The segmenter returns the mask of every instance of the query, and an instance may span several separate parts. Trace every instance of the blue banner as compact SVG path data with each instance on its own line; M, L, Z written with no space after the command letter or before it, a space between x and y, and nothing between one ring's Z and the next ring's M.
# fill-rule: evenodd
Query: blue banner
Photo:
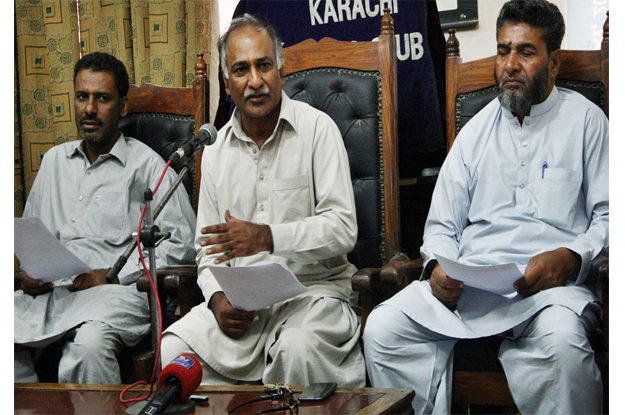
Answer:
M287 47L309 38L317 40L327 37L345 41L370 41L379 36L383 9L388 7L394 20L396 37L398 81L398 113L400 178L418 177L422 167L441 166L445 153L445 146L443 130L444 104L444 38L440 25L435 1L373 0L299 0L295 1L241 0L233 15L237 16L247 13L264 15L277 30Z

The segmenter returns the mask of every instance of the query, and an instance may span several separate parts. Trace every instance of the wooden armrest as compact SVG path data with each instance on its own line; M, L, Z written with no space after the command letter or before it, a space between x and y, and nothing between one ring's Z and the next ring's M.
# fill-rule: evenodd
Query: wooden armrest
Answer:
M178 267L176 268L170 268L159 270L157 270L157 282L159 290L163 289L167 290L167 292L176 291L178 287L177 284L173 287L172 281L177 281L177 277L197 279L197 267ZM143 272L137 281L137 290L141 292L149 292L151 288L147 275Z
M413 281L419 278L423 270L423 259L408 260L405 256L403 257L398 257L394 258L387 264L383 266L380 272L380 281L382 284L393 285L404 287Z

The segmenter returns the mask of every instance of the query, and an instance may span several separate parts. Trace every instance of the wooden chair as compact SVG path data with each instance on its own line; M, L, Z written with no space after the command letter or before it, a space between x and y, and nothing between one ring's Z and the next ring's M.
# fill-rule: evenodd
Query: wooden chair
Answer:
M513 408L515 404L509 391L505 375L497 357L501 338L491 337L480 339L459 341L454 350L454 368L452 392L452 404L456 408L460 407L463 413L477 413L475 406L497 406ZM497 96L497 89L494 82L493 71L496 57L461 63L459 55L459 44L452 28L446 45L447 145L447 150L451 148L458 132L472 117ZM602 108L609 115L609 20L606 20L601 51L581 51L563 50L561 69L555 85L579 92ZM398 259L383 267L380 273L370 275L368 280L362 280L359 285L353 284L360 291L362 303L376 305L420 277L423 267L422 259L412 260ZM603 336L590 340L596 353L596 361L602 373L604 388L604 411L608 414L608 377L609 295L609 260L599 266L600 293L603 307ZM363 316L367 315L371 310L362 310ZM362 300L363 294L370 299Z
M139 86L131 85L128 92L129 105L127 116L120 120L119 129L126 135L137 139L148 145L167 161L171 155L197 132L201 126L209 121L209 87L207 75L207 66L202 53L197 53L198 57L195 68L195 78L190 88L172 88L146 84ZM120 357L123 378L129 382L137 380L150 380L154 362L154 353L158 334L153 316L152 321L152 345L149 351L145 351L147 340ZM165 311L176 307L176 297L168 300L164 286L170 280L178 280L180 275L196 275L196 267L182 267L157 271L159 298L163 308L162 322L165 327L174 321L174 310ZM193 207L196 212L199 191L201 151L195 156L195 166L182 182L188 194ZM136 285L140 291L149 292L150 286L146 276L142 276ZM172 168L179 173L183 165L180 161L172 164ZM150 304L152 314L156 313L155 307Z
M378 42L347 42L324 38L318 42L311 39L283 49L285 82L284 91L293 99L303 101L330 115L337 124L343 136L348 154L355 196L359 232L356 247L347 257L359 270L353 278L353 285L359 285L361 280L368 280L370 274L379 274L381 266L394 257L407 258L400 253L399 196L399 185L397 159L397 97L396 54L393 21L387 9L381 22L381 33ZM165 280L165 290L179 297L182 316L203 300L194 275L181 276L177 279Z

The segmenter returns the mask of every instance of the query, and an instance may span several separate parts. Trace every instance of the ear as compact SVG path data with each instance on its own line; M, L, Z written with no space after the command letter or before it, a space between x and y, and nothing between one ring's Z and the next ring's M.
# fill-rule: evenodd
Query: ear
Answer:
M562 50L559 49L552 51L549 57L549 71L551 76L555 79L559 73L561 62L561 51Z
M129 104L128 97L129 96L126 96L121 99L121 109L120 113L121 117L125 117L127 113Z
M279 71L281 82L282 87L285 83L284 70L284 66L282 66Z

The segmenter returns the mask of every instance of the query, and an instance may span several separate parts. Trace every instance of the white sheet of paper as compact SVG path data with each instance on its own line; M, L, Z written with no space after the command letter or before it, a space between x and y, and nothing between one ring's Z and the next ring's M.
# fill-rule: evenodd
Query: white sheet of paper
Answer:
M45 226L39 217L14 218L14 252L20 261L21 267L31 278L40 280L44 282L53 282L60 279L73 276L91 270L91 268L69 251Z
M250 266L234 267L208 266L230 302L235 308L247 311L257 311L274 304L310 290L300 283L290 269L283 264L272 262L264 261Z
M465 265L436 254L433 254L447 276L453 279L460 280L469 286L495 293L502 295L508 295L516 292L513 286L514 282L523 276L523 274L516 265L511 263L507 264L488 266L473 266Z

